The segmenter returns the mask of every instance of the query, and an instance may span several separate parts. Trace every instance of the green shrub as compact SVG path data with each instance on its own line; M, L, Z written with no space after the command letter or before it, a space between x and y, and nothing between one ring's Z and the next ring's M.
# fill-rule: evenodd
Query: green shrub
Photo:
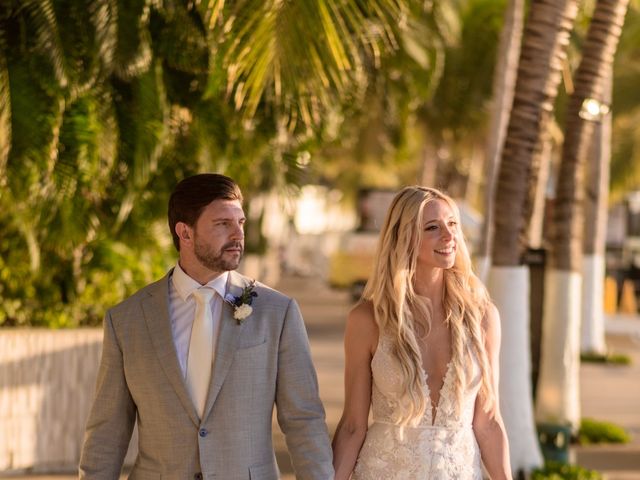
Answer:
M551 461L547 461L542 469L535 469L531 475L531 480L602 480L602 476L599 472L575 465L570 465Z
M630 356L623 354L618 354L608 353L604 354L596 353L584 353L580 355L581 362L592 363L599 363L619 365L631 365L631 360Z
M629 434L621 427L610 422L600 421L588 418L583 418L580 427L578 434L578 442L583 445L602 443L627 443L631 440Z

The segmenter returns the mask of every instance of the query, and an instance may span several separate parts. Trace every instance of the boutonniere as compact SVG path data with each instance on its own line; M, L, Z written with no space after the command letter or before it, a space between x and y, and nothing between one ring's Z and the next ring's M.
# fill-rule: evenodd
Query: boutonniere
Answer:
M238 296L229 293L225 296L225 300L234 307L234 311L233 316L239 325L252 313L253 309L251 306L253 299L258 296L258 293L254 291L255 285L255 279L243 289L241 294Z

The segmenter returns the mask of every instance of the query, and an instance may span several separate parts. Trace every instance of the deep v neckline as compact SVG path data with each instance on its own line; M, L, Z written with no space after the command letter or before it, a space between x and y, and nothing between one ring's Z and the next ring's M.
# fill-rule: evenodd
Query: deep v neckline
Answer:
M442 384L438 392L438 397L435 403L431 395L431 390L428 383L429 376L424 365L422 358L422 354L420 352L420 366L426 398L428 399L428 405L430 413L430 426L436 426L436 421L439 417L439 412L441 409L441 405L444 392L445 393L445 389L448 383L448 378L450 374L452 363L451 359L448 361L446 366L445 373L442 378Z

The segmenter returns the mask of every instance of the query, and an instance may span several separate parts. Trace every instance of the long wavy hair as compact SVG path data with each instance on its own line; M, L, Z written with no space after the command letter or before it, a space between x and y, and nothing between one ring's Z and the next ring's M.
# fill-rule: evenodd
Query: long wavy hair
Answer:
M376 322L381 336L384 332L392 337L395 353L402 367L402 399L396 421L398 425L417 425L425 412L427 404L423 388L424 382L421 356L418 341L424 331L428 334L431 326L431 309L425 300L417 296L414 288L419 248L423 232L423 212L426 205L436 200L443 200L448 204L457 220L456 244L457 248L453 267L444 271L443 304L446 324L450 330L452 349L451 366L454 376L455 412L460 413L464 388L471 379L472 355L477 359L481 372L480 394L484 400L484 409L489 410L493 405L495 396L491 386L489 363L482 326L482 322L490 300L485 287L473 272L469 253L461 231L459 209L451 198L438 190L419 186L410 186L402 189L393 199L381 231L373 272L363 292L363 299L372 302Z

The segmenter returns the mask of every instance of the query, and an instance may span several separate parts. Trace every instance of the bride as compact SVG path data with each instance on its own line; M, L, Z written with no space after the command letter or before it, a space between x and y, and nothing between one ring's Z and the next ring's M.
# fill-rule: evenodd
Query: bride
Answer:
M470 259L459 224L459 211L453 200L436 189L415 186L403 188L394 198L383 226L372 274L361 300L348 315L345 334L345 406L333 440L335 479L375 480L380 479L480 480L483 476L482 463L491 479L511 479L508 445L497 398L500 321L498 312L478 278L472 273ZM370 405L373 423L368 425Z

